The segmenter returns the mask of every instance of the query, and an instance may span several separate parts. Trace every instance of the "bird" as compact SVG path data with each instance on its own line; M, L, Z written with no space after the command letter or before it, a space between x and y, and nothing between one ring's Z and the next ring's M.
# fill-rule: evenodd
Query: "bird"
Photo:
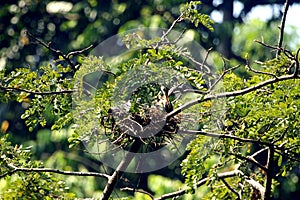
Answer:
M164 87L166 86L161 86L160 90L161 90L158 96L158 99L156 104L159 106L162 106L167 113L169 113L173 111L173 106L171 102L170 101L168 93L168 88Z

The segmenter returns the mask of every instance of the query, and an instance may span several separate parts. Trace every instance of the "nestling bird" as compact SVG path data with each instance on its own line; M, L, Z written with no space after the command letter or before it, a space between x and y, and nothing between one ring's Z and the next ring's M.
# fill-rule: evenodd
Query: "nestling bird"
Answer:
M173 111L173 106L170 101L168 93L168 89L166 87L162 86L161 87L160 95L158 96L158 100L156 104L159 106L162 106L167 113L169 113Z

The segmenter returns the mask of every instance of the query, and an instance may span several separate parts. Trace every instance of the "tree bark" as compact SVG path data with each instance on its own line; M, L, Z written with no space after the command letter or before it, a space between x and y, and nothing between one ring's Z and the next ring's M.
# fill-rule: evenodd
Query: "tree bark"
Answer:
M135 139L130 149L127 153L124 158L119 164L117 168L116 168L114 172L109 179L103 191L102 195L100 199L103 200L108 200L112 193L118 180L120 179L124 172L127 168L134 157L134 153L136 153L139 149L141 144L139 139Z

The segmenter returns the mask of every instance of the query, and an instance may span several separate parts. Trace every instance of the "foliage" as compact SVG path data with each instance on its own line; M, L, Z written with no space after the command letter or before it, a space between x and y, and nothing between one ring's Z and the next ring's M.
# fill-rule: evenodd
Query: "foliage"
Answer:
M68 138L71 148L87 142L92 146L105 142L103 138L108 139L122 149L131 150L136 142L140 145L138 151L146 153L170 143L176 144L177 139L184 134L194 134L195 138L188 144L186 156L181 163L182 173L186 183L172 181L172 188L169 180L153 176L149 178L149 188L156 192L157 196L176 191L174 187L183 188L183 194L172 196L175 197L188 193L199 195L199 187L206 192L202 199L222 199L270 198L271 192L278 184L279 177L292 174L299 164L300 145L299 132L299 50L293 51L259 42L263 46L280 53L276 57L268 58L272 54L258 55L262 61L252 64L252 53L245 42L246 62L233 67L237 61L222 59L224 65L214 67L207 64L207 59L197 60L185 45L184 32L175 35L170 34L175 25L180 25L184 19L197 27L201 25L212 32L214 23L207 14L202 14L200 2L188 2L180 8L180 15L166 32L156 38L146 39L139 32L122 35L123 42L129 51L130 55L122 55L106 62L105 58L90 56L85 57L74 52L64 54L38 39L33 37L37 43L58 56L58 60L41 65L37 68L22 67L0 72L0 100L4 102L11 101L23 103L25 110L22 116L30 131L48 126L53 130L59 130L72 125L75 134ZM1 183L5 191L1 194L5 198L30 198L35 199L74 198L73 194L68 193L65 184L56 177L44 172L34 172L28 173L28 169L43 168L43 163L30 161L30 149L19 146L14 147L7 140L7 136L2 136L0 145L1 149L1 178L6 177ZM162 95L160 80L163 80L164 85L170 92L171 86L176 85L178 90L171 91L166 100L174 107L166 113L166 104L158 104L159 100L167 97ZM72 44L77 48L82 38L95 29L95 24L101 24L101 20L95 20ZM143 138L143 127L152 123L160 130L158 134ZM66 32L81 23L75 20L62 22L60 29ZM116 11L115 18L122 14L128 4L118 3L109 9ZM247 80L234 71L239 65L241 71L247 73ZM81 11L85 4L80 1L75 7ZM111 175L106 186L114 188ZM97 2L90 1L90 7L97 7ZM167 121L161 128L157 126L163 120ZM179 97L174 94L179 91L185 91ZM7 128L2 124L1 131L6 132ZM152 24L154 17L144 23ZM162 180L163 186L153 184ZM92 11L85 11L93 19ZM118 98L127 101L120 102ZM186 111L189 115L184 117Z
M31 161L30 147L25 147L16 145L12 146L10 142L7 141L8 135L2 135L0 141L1 153L0 151L1 159L0 163L1 165L1 178L5 177L5 181L1 181L1 188L0 199L42 199L74 199L74 194L66 192L69 190L63 181L47 173L36 173L38 172L31 173L19 171L14 174L14 168L32 168L37 167L42 168L43 164L37 161Z

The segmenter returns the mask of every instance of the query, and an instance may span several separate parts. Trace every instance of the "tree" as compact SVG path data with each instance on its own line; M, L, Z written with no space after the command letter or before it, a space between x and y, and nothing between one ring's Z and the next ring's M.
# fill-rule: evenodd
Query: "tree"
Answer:
M188 138L187 152L181 164L182 172L185 178L185 188L156 197L156 199L166 199L196 192L200 186L207 185L206 198L270 199L272 195L272 187L276 186L277 176L291 173L299 164L298 107L299 49L294 51L284 48L280 41L276 46L267 44L262 41L256 41L264 47L277 52L273 58L253 64L250 57L245 57L245 65L213 55L210 49L202 59L191 50L200 49L187 39L194 31L177 28L182 32L174 32L175 26L186 20L207 30L213 31L212 22L207 15L199 11L199 2L189 2L182 7L180 16L173 22L169 29L157 33L160 37L151 37L144 32L137 31L125 34L121 38L129 53L119 55L109 54L102 57L84 57L82 61L73 58L90 50L93 46L76 51L72 51L66 54L28 32L26 36L59 57L56 63L43 65L36 70L28 68L18 68L10 72L1 71L1 100L6 101L14 100L29 104L22 117L31 132L37 125L46 126L49 120L54 131L73 124L76 132L68 138L71 147L84 144L91 154L99 154L103 152L94 148L109 141L116 149L108 147L111 160L114 153L117 165L112 166L112 174L93 172L74 172L45 168L40 165L27 162L28 156L23 154L24 150L14 149L3 139L3 169L1 177L10 177L18 172L20 177L32 172L37 176L43 176L34 178L38 185L49 179L48 172L77 176L95 176L108 179L102 194L102 199L108 199L125 172L142 172L137 170L143 162L134 156L139 153L143 155L163 149L170 143L178 153L184 140ZM139 188L126 187L122 190L136 193L140 192L153 199L153 194ZM284 20L289 5L287 1L280 30L279 42L284 36ZM14 192L21 195L43 194L45 188L34 190L28 194L22 193L17 187ZM57 194L54 188L49 198L61 197L72 198L71 194ZM236 73L237 68L247 69L247 78L241 77ZM210 56L221 61L221 65L209 62ZM165 110L166 106L170 101L174 109ZM10 158L21 152L20 157ZM76 107L72 116L72 106ZM104 161L107 155L100 157ZM159 160L154 166L161 164Z

